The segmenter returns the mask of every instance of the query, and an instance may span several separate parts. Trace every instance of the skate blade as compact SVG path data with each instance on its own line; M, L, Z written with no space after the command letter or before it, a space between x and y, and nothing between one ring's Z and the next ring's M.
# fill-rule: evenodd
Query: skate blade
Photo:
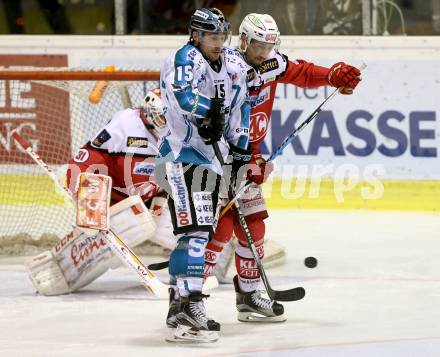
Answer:
M285 322L287 319L283 313L283 315L275 316L265 316L256 314L252 312L239 312L238 315L238 320L242 322L263 323L276 323Z
M203 331L195 330L188 326L178 325L176 329L173 330L169 336L164 339L168 342L175 343L211 343L216 342L219 338L218 332L214 331Z

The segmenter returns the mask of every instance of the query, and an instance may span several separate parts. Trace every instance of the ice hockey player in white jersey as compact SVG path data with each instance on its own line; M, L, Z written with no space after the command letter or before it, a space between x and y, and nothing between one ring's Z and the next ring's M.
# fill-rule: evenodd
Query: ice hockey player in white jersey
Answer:
M155 184L154 173L155 157L157 150L158 132L162 130L165 124L161 99L156 90L148 92L145 98L146 103L145 108L127 109L115 113L111 121L104 127L70 160L67 176L69 190L74 193L78 175L83 171L108 175L114 180L111 194L110 221L111 228L131 247L135 247L148 239L168 249L173 249L176 243L173 233L169 212L166 205L166 193ZM55 245L52 249L36 256L25 263L31 279L37 291L44 295L57 295L73 292L89 284L109 269L120 266L120 259L113 254L102 233L90 236L76 227ZM150 211L145 207L144 202L150 206Z
M213 233L213 224L218 198L220 180L223 170L215 155L212 143L217 142L224 158L230 154L233 158L232 171L237 171L249 161L248 141L249 135L249 106L247 94L246 69L243 62L226 58L231 54L223 47L229 36L229 23L218 9L197 9L191 17L189 29L190 41L167 58L161 71L161 86L168 132L163 136L156 164L157 183L169 193L169 205L175 234L178 239L177 247L170 256L169 269L170 276L176 279L176 289L170 289L170 308L166 324L174 329L170 341L193 340L200 342L212 342L218 338L219 323L207 317L203 301L208 296L201 294L204 272L204 251L209 235Z

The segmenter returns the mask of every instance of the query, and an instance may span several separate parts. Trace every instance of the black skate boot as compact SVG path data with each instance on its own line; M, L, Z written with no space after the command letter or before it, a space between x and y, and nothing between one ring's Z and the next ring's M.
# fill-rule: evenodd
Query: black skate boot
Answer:
M177 288L178 287L172 286L169 289L169 308L166 320L166 324L168 328L176 328L177 326L176 316L180 311L180 301Z
M277 302L261 296L261 292L257 290L250 292L241 292L238 282L238 276L236 275L233 279L236 295L236 306L238 313L238 320L244 322L284 322L286 319L283 306Z
M203 298L209 297L209 295L204 295L200 292L193 292L187 297L180 299L180 311L176 316L177 326L171 339L166 339L171 342L214 342L218 340L218 331L220 331L220 324L213 320L208 318L206 314Z

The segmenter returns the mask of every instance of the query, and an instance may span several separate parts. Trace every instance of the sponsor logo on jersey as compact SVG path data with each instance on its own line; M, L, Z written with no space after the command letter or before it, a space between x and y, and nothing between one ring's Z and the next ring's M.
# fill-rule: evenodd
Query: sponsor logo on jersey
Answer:
M154 174L155 165L151 163L141 162L136 162L134 166L133 172L134 174L151 176L152 175Z
M193 197L193 203L196 215L196 218L198 225L213 225L213 210L211 192L193 192L192 199Z
M175 209L176 218L178 227L182 227L184 226L191 225L192 221L189 203L189 197L185 183L184 178L182 164L180 163L166 163L166 170L169 182L170 182L171 186Z
M253 69L249 69L247 72L247 80L248 82L252 81L255 77L255 71Z
M93 145L97 147L100 147L111 138L111 135L105 130L107 129L103 129L96 137L92 142Z
M128 137L127 140L127 145L128 147L132 147L147 148L148 146L148 139L143 137Z
M265 87L258 95L258 96L251 97L251 104L250 102L251 108L253 108L265 102L270 99L270 87Z
M235 132L239 134L242 133L247 134L249 133L249 129L244 127L238 127L240 128L236 128L235 131Z
M265 136L268 129L269 124L269 120L265 112L257 112L259 113L252 114L250 118L250 136L249 141L251 142L255 142L264 137Z
M88 150L83 148L82 148L78 150L77 154L73 157L73 161L78 162L76 163L81 163L86 162L89 158L90 155Z
M187 54L188 58L192 60L192 62L197 54L197 51L194 49L192 50Z
M272 58L263 62L258 68L259 73L262 74L278 68L279 66L278 60L276 58Z
M203 90L202 89L206 88L206 83L207 81L206 76L205 74L201 74L200 78L198 79L197 86L199 90Z

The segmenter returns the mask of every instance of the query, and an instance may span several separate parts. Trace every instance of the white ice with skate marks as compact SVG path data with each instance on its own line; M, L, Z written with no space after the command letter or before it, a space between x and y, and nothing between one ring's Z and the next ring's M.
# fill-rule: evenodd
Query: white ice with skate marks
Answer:
M130 271L123 269L111 271L78 293L60 297L48 297L36 296L22 268L10 260L0 267L0 356L166 356L288 356L303 357L392 356L407 357L411 356L440 357L440 214L431 213L272 211L267 231L270 236L286 246L288 255L284 266L267 271L272 287L283 289L300 284L306 288L306 297L300 302L284 303L288 322L277 324L246 324L236 321L235 298L232 285L223 285L212 293L207 303L207 313L222 324L219 341L215 343L179 346L164 342L168 331L164 324L168 302L149 299L145 290ZM302 264L305 256L316 256L319 261L316 269L308 269Z

